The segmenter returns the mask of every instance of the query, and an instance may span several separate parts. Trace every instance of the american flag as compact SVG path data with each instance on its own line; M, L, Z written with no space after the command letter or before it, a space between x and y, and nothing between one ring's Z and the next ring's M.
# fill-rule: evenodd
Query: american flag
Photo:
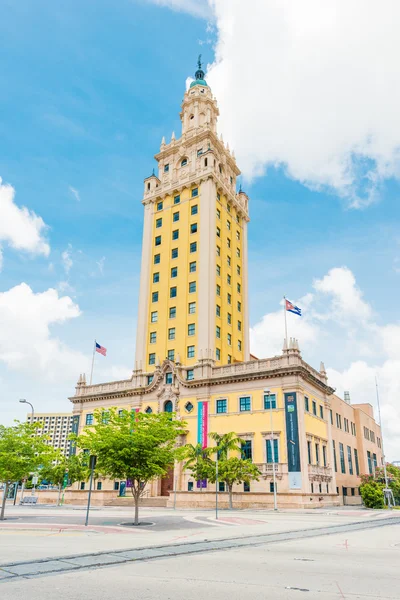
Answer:
M103 355L104 356L106 356L107 350L107 349L96 342L96 349L95 347L96 352L97 352Z

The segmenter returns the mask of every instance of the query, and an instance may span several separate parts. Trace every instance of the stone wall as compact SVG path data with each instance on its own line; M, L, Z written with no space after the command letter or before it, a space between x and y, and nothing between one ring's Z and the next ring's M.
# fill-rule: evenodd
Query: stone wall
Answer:
M325 506L340 506L341 502L337 494L313 494L291 493L289 494L277 494L277 500L278 508L296 508L300 509L315 508L319 508ZM207 509L211 509L215 508L215 492L176 492L176 508ZM233 509L269 509L273 508L273 494L250 492L244 493L233 493ZM229 507L229 498L228 493L218 493L218 504L221 509L225 509ZM167 503L167 507L173 507L175 495L171 494Z

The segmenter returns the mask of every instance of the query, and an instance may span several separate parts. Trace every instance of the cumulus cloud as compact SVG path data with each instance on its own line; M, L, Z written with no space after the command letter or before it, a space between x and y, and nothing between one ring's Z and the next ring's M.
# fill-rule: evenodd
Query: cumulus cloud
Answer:
M398 401L400 390L400 323L396 322L380 325L375 321L373 312L358 286L354 275L347 267L337 267L332 269L323 277L314 281L312 285L312 292L299 299L291 299L304 309L302 318L288 313L288 335L298 338L304 358L318 368L320 359L324 361L326 366L330 385L337 389L339 394L343 394L344 390L349 390L354 403L368 402L374 406L377 419L375 388L375 375L379 380L383 428L386 435L386 452L389 459L397 459L400 455L400 445L398 439L398 432L400 428L400 407ZM251 351L258 357L277 355L281 351L284 334L283 310L265 315L250 331Z
M216 59L208 70L207 79L217 97L221 111L220 124L224 137L235 150L239 165L248 179L264 173L268 167L282 167L288 175L313 189L326 188L346 198L351 206L358 208L369 204L377 198L381 182L387 177L400 177L400 125L397 114L400 98L400 75L396 56L400 53L400 42L395 24L400 21L400 4L395 0L389 0L379 3L374 0L338 0L329 4L315 0L252 0L249 4L240 0L210 0L217 31Z
M174 10L179 11L186 12L196 17L206 18L211 16L212 12L210 8L209 4L207 0L147 0L149 3L170 8Z
M88 360L84 355L71 349L51 333L52 326L65 323L80 316L81 312L78 305L68 296L60 296L55 289L49 289L44 292L35 293L26 283L22 283L0 294L0 362L4 363L10 370L21 371L39 377L43 377L47 380L74 377Z
M34 255L41 255L48 256L50 252L50 247L44 236L46 230L46 226L43 220L32 211L24 207L17 206L14 201L15 195L15 190L11 185L3 183L0 177L0 241L5 242L14 249L26 251ZM2 256L0 247L0 267Z

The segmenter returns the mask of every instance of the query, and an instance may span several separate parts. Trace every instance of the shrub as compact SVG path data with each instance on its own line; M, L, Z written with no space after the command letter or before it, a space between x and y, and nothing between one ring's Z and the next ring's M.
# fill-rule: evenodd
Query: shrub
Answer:
M367 508L371 508L376 509L384 508L384 497L383 488L380 484L375 481L370 481L369 483L364 483L360 486L360 490L361 494L364 504Z

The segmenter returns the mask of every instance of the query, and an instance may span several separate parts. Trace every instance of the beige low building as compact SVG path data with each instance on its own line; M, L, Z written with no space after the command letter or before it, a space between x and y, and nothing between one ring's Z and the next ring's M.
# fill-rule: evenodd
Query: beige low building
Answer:
M349 392L345 392L345 400L340 399L336 394L332 395L331 402L330 418L332 431L332 438L334 454L334 467L336 475L337 491L344 503L351 504L360 503L359 492L360 474L373 474L376 467L383 465L381 434L380 426L375 422L372 404L351 404Z

